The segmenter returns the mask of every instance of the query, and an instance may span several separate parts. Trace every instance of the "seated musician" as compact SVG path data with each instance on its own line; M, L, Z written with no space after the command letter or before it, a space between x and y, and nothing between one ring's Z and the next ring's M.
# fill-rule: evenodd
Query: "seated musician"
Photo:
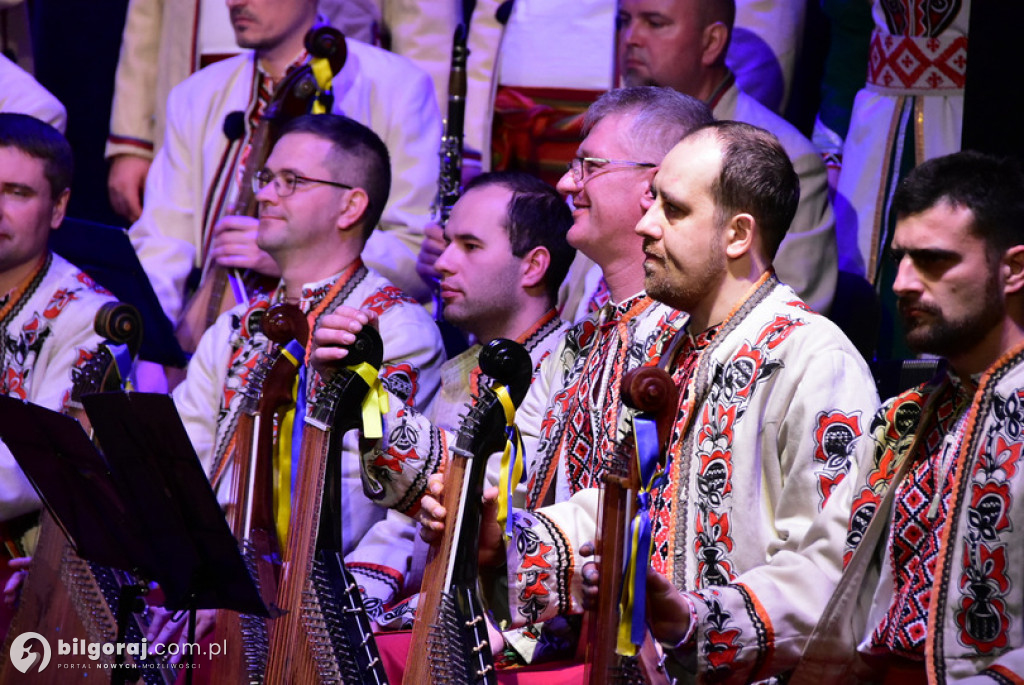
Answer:
M648 297L643 291L642 240L632 230L643 214L642 203L657 165L674 143L693 127L711 120L708 109L699 101L667 89L639 87L609 91L590 108L577 158L559 182L558 191L571 196L575 209L567 241L601 266L612 302L571 328L541 365L515 419L523 434L527 478L521 503L531 508L562 499L600 477L598 472L581 466L578 455L603 453L618 442L617 420L622 408L618 393L600 389L618 387L622 374L641 363L644 350L656 340L671 336L685 320L685 315ZM429 477L448 459L448 448L455 440L415 412L388 412L384 439L363 457L367 478L383 504L415 517ZM519 657L529 662L549 651L529 633L514 644ZM412 439L395 440L391 436L406 436Z
M62 134L48 124L24 114L0 113L0 337L0 393L55 410L68 410L76 375L103 341L94 331L94 321L99 308L115 299L74 266L48 249L49 233L61 225L68 205L73 168L72 151ZM0 519L3 523L4 545L7 556L21 557L33 551L40 500L8 450L0 440Z
M130 230L131 238L168 316L175 322L182 312L187 277L194 268L203 266L213 245L223 248L215 257L226 266L275 271L272 259L256 248L252 224L229 215L239 192L239 172L249 155L258 153L251 138L275 88L290 69L310 62L302 40L318 20L316 0L276 0L272 2L228 2L235 37L244 53L202 69L171 90L166 109L166 132L147 176L142 215ZM407 59L354 40L347 40L347 60L333 79L334 102L328 111L349 116L371 128L383 139L391 153L393 170L389 201L380 214L380 229L372 234L364 251L366 262L411 295L426 288L414 271L415 257L436 189L441 121L430 78Z
M566 326L554 310L555 297L574 254L565 237L571 222L570 211L555 189L536 178L520 172L491 172L474 178L454 206L445 229L447 245L437 262L446 319L479 342L441 367L441 391L426 415L438 426L454 432L472 394L479 392L480 373L478 362L481 346L497 338L513 339L527 347L535 366L562 340ZM376 524L346 562L370 598L368 608L378 623L388 628L410 627L416 602L406 602L383 611L399 594L417 592L422 568L412 564L415 526L411 518L390 510L386 521ZM347 311L325 316L315 335L314 362L342 356L340 348L319 346L351 342L352 332L376 317L372 311ZM490 480L498 483L496 471Z
M826 500L845 477L855 477L860 465L850 458L878 404L873 380L857 350L831 322L810 310L794 292L776 279L771 262L794 214L799 189L797 176L777 139L765 130L737 122L717 122L693 131L667 155L652 184L652 203L635 231L644 238L646 289L652 296L691 314L682 335L664 359L681 393L675 424L665 452L666 478L652 486L649 511L653 530L646 603L651 633L670 651L670 672L695 671L700 679L745 684L791 668L840 574L850 502L840 500L821 513ZM596 567L584 566L598 511L598 491L591 489L553 507L515 513L515 535L506 547L511 601L516 612L528 608L542 618L578 608L581 575L593 598ZM810 558L821 569L817 582L808 584L798 562ZM550 566L546 577L526 570L538 562ZM648 559L644 554L636 567L644 574ZM818 535L807 535L816 520Z
M381 378L393 396L392 407L427 409L437 390L444 353L438 329L425 309L364 263L360 255L387 202L391 179L388 152L380 138L365 126L340 115L306 115L290 121L269 156L266 167L257 176L260 219L249 219L260 248L271 255L283 274L278 287L268 295L260 295L222 315L204 335L190 363L185 381L172 394L190 437L222 503L237 503L238 493L230 492L235 427L243 388L268 341L258 324L261 315L275 302L291 302L301 307L314 331L322 317L340 308L366 309L376 315L385 350ZM345 438L342 466L343 552L354 550L370 526L384 518L386 511L363 496L354 434ZM303 502L289 502L289 488L277 488L277 533L287 530L289 506L293 516L301 516ZM311 401L321 383L318 373L305 374L305 394ZM297 469L297 458L283 453L278 471L285 474L278 482L289 482L286 468ZM291 443L298 450L298 437Z

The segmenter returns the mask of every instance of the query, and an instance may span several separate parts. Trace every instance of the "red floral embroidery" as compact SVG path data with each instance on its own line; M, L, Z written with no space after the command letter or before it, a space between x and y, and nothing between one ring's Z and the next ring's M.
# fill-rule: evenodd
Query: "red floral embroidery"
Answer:
M63 288L57 290L45 308L43 312L44 317L48 319L54 319L72 302L78 299L78 295L73 292Z
M379 316L392 307L401 303L417 305L418 303L398 288L394 286L385 286L364 301L363 308L367 309L374 312Z
M16 397L22 400L27 400L27 393L24 384L24 376L18 371L12 368L8 368L5 373L4 382L4 395Z

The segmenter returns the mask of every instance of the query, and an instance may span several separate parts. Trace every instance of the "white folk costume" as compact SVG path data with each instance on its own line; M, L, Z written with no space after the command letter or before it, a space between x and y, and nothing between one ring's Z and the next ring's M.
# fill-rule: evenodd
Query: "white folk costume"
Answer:
M364 537L360 547L346 558L346 564L357 579L367 599L365 603L374 619L384 628L391 630L411 627L416 605L415 597L394 607L395 600L419 590L426 553L425 545L419 543L414 519L390 509L386 519L374 525ZM451 433L458 431L461 415L467 412L466 406L479 391L481 374L478 363L481 346L475 345L442 365L440 390L425 415L435 425ZM517 339L529 353L535 368L551 353L561 340L567 328L552 309ZM500 460L492 459L488 465L488 484L497 486Z
M855 98L849 129L842 149L842 166L837 185L837 224L841 268L877 281L881 257L891 238L893 225L889 217L891 197L897 183L912 168L924 161L960 150L966 69L970 0L874 0L873 11L875 29L872 35L866 85Z
M687 593L695 608L696 632L684 649L691 661L695 651L698 674L708 682L749 682L764 676L765 670L795 664L804 640L839 577L846 515L833 517L827 533L811 551L826 581L806 587L798 550L833 489L852 469L850 450L878 405L871 374L855 348L830 321L810 311L791 289L766 274L723 323L694 337L685 332L673 355L672 373L681 390L677 421L668 447L667 477L652 494L653 567ZM533 622L579 611L579 545L595 538L598 491L583 478L575 483L573 498L539 510L514 512L514 538L507 543L509 599L514 621Z
M68 409L72 389L80 370L103 342L94 329L95 315L103 305L117 300L62 257L51 253L46 256L39 269L21 288L0 298L0 394L25 400L55 411ZM0 520L6 520L40 508L39 499L5 445L0 441Z
M621 303L605 305L600 311L572 327L535 372L530 388L515 417L522 436L526 458L524 479L514 494L511 504L530 508L568 498L572 481L599 482L603 455L622 438L618 418L623 412L618 390L623 373L641 365L648 350L671 338L688 317L641 293ZM367 482L374 487L370 495L385 505L413 515L425 491L426 480L448 457L448 446L455 436L430 424L427 419L412 412L391 412L385 419L385 438L375 450L363 456ZM514 653L507 655L514 661L535 661L563 651L567 634L547 633L530 626L504 633ZM407 611L400 606L393 613Z
M173 89L167 104L167 131L147 178L143 215L130 229L131 238L164 309L174 321L181 312L185 280L194 267L201 266L214 223L230 208L237 193L237 173L254 125L252 113L270 98L253 52L249 51L199 71ZM332 112L346 115L376 131L391 154L392 186L380 225L372 233L362 254L366 262L413 296L419 296L426 287L415 272L416 257L435 194L439 163L437 151L441 133L441 122L429 78L406 59L351 39L347 41L348 56L342 71L332 79L335 98ZM230 142L224 132L226 115L235 112L246 112L245 136Z
M173 392L175 403L206 472L217 488L220 502L228 503L232 468L230 459L242 388L268 342L265 336L256 330L255 322L271 303L282 298L280 290L270 297L257 297L248 305L241 305L222 315L203 337L188 367L187 379ZM424 309L381 276L357 260L344 271L324 281L303 286L299 306L316 320L340 306L371 309L378 314L385 353L381 376L384 383L398 399L392 405L427 407L437 391L440 366L444 358L440 333ZM374 523L384 518L385 511L369 502L362 494L355 432L345 437L342 470L342 503L345 551L350 551ZM307 407L312 406L321 383L314 372L306 382Z
M686 315L661 304L642 293L619 304L606 306L597 314L570 328L556 349L541 364L515 417L522 434L526 456L526 506L532 507L555 499L557 490L565 490L558 457L567 449L575 452L572 469L575 475L591 458L598 459L601 451L617 441L616 418L622 409L617 389L623 373L640 365L655 341L672 336L685 321ZM371 496L390 508L414 515L426 490L426 480L447 458L448 443L454 438L414 412L389 412L385 417L385 437L376 448L362 457ZM587 393L608 384L617 390L602 392L595 407Z
M775 0L736 0L735 5L735 18L725 63L736 75L740 88L773 112L780 113L785 111L791 94L796 66L799 60L804 30L805 2L779 2Z
M1024 587L1019 576L1024 565L1024 517L1019 506L1024 494L1022 426L1024 422L1024 349L1019 347L1006 354L983 374L974 393L949 372L886 403L872 422L872 439L859 447L867 453L871 466L857 483L846 551L847 568L836 596L848 594L849 604L830 606L806 650L800 672L801 682L851 682L890 662L916 663L931 683L961 682L1024 683Z
M166 102L171 89L201 67L240 52L230 24L229 11L221 0L194 0L185 2L169 0L129 0L116 72L109 133L104 157L126 154L151 159L162 144L165 126ZM373 40L373 16L356 16L360 9L354 0L319 0L317 9L347 36L367 43ZM201 41L208 23L216 25L215 31L230 35L230 44L207 46Z
M719 87L722 93L714 95L709 103L715 119L740 121L766 129L777 136L791 161L800 180L800 196L797 212L774 260L775 269L780 280L792 287L813 310L828 314L835 291L838 267L835 218L829 201L826 169L816 148L793 126L740 89L731 76Z
M30 74L0 53L0 112L27 114L47 123L64 133L66 125L67 117L65 108L62 103L45 88Z

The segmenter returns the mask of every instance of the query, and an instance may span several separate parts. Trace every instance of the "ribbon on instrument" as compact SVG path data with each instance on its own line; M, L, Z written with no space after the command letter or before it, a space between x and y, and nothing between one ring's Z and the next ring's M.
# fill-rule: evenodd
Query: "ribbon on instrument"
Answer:
M107 347L111 354L114 361L114 369L117 374L117 386L122 387L126 390L133 390L131 379L132 361L132 357L127 345L123 344L109 344L108 342Z
M362 416L362 434L364 438L373 439L380 439L383 435L383 429L382 416L389 411L389 402L388 395L379 377L379 370L368 363L364 362L346 368L357 374L370 387L362 402L361 408Z
M305 416L305 350L303 345L296 340L292 340L281 348L280 354L288 358L299 370L294 381L292 391L293 402L283 411L278 431L278 438L274 456L276 480L274 491L275 505L275 521L278 538L282 547L286 544L290 525L291 499L294 473L293 464L297 463L301 440L302 421L295 421L295 416Z
M512 536L512 522L509 516L510 504L516 488L521 481L524 470L524 450L520 432L514 421L515 419L516 407L504 385L497 384L493 389L504 411L506 422L506 442L501 461L501 469L499 479L498 508L497 519L506 541Z
M330 91L334 74L328 59L315 57L310 60L310 65L312 73L316 79L318 86L318 91L311 110L311 114L323 114L327 113L327 107L324 105L321 97L323 93Z
M658 469L660 452L656 421L651 416L644 414L637 414L632 419L639 483L636 499L637 509L630 526L630 549L625 565L622 589L619 602L620 618L616 651L621 656L634 656L645 638L646 580L652 545L652 527L649 511L651 500L651 492L658 478L663 472Z

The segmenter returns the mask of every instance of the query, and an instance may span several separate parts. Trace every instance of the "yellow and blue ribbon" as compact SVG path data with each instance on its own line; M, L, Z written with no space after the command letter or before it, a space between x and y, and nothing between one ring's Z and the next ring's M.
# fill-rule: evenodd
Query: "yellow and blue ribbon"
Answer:
M278 538L282 549L286 543L290 525L291 495L297 470L294 465L298 463L302 439L302 421L295 421L295 416L305 416L305 375L305 347L294 339L281 348L280 354L286 357L298 369L292 390L293 401L283 413L278 430L278 439L274 453L275 477L274 497L275 501L275 520Z
M524 450L520 432L515 423L516 407L504 385L497 384L493 389L503 409L506 421L506 442L501 461L501 469L499 479L498 508L497 518L506 541L512 536L512 521L509 516L510 506L514 492L522 478L524 470Z
M383 427L382 416L389 411L389 402L388 395L379 377L379 370L368 363L363 362L346 368L359 376L370 387L362 402L361 408L362 416L362 434L365 439L380 439L383 435Z
M652 550L652 526L650 516L651 492L663 472L658 469L660 452L656 422L649 415L639 414L633 417L633 435L636 448L637 470L640 481L636 497L636 511L630 526L630 547L625 566L619 606L620 616L616 652L623 656L634 656L644 640L646 628L645 612L646 608L646 578Z
M311 70L318 84L318 91L311 110L311 114L323 114L327 113L327 109L323 101L323 95L329 92L331 88L333 76L334 75L328 58L312 58L310 62Z

